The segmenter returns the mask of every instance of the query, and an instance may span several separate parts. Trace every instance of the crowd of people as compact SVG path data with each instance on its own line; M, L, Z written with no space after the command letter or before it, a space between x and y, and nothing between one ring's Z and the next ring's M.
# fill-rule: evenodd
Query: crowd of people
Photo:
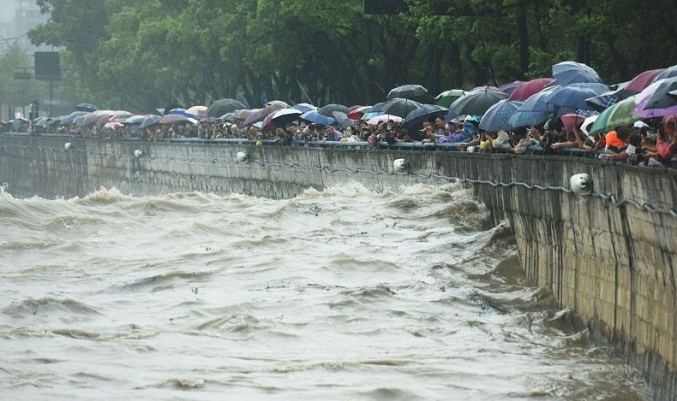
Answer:
M292 120L267 129L254 125L243 127L236 122L207 119L191 123L155 125L142 129L123 124L118 128L111 129L95 124L85 127L78 127L74 125L31 127L29 121L19 130L32 131L36 134L45 133L60 133L92 138L116 139L133 138L145 141L163 141L168 139L193 138L204 141L211 141L222 138L246 139L259 144L270 143L286 146L303 146L313 142L336 142L361 144L368 149L397 145L401 143L444 144L446 148L460 151L483 152L536 153L540 154L571 153L594 156L606 161L626 162L635 165L670 167L672 161L677 155L677 116L670 116L646 122L638 121L630 126L621 126L604 134L588 135L590 127L576 124L567 132L561 118L552 118L543 124L521 127L508 131L489 132L479 129L479 117L468 116L447 121L444 116L439 115L421 124L420 129L408 130L401 123L394 120L387 120L375 125L369 124L365 121L355 121L354 126L322 125L299 120Z

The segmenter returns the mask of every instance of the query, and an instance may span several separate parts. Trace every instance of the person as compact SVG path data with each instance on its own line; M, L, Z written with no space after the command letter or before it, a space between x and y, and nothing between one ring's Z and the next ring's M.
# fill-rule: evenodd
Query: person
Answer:
M379 146L378 145L380 141L376 130L372 131L367 139L367 148L370 149L374 149Z
M671 160L677 156L677 116L673 115L663 117L662 123L659 127L659 134L656 143L656 149L658 156L658 161L662 163L665 166L670 166Z
M446 118L443 116L437 116L434 121L435 125L434 130L434 134L438 137L446 136L447 135Z
M531 130L532 126L528 131L525 127L520 127L514 130L513 136L513 140L515 143L515 145L509 149L509 152L517 154L521 154L525 153L530 145L534 145L540 142L534 137L533 130ZM538 130L535 131L538 132Z
M630 130L627 126L623 126L608 132L605 136L605 144L604 153L618 153L624 150L627 146L628 142L628 138L630 134Z
M641 146L642 137L638 130L628 135L628 143L624 150L616 153L604 153L600 155L600 160L613 161L624 161L629 164L636 165L643 161L645 157L645 150Z

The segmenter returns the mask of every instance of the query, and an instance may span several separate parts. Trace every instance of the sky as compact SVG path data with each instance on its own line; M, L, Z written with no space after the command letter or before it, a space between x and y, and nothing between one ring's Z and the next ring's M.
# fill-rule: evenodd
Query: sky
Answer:
M13 20L15 13L16 5L15 7L16 0L0 0L0 22L6 22L4 23L10 22Z

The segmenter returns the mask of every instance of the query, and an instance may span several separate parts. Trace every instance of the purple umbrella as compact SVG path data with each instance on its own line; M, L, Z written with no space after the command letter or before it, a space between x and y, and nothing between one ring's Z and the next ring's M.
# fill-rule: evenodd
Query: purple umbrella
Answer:
M281 104L275 103L255 111L248 115L245 119L242 125L243 126L251 125L257 122L262 121L270 114L286 107Z
M524 84L524 81L512 81L514 82L504 84L499 86L498 90L510 96L520 85Z

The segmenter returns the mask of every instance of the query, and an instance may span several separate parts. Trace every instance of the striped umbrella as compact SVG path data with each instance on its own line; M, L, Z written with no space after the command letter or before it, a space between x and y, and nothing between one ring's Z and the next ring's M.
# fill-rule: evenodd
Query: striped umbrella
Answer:
M484 114L481 119L479 124L479 128L485 130L485 131L496 132L503 130L508 130L512 128L509 122L510 118L515 114L523 102L519 101L513 102L504 99L491 106Z

